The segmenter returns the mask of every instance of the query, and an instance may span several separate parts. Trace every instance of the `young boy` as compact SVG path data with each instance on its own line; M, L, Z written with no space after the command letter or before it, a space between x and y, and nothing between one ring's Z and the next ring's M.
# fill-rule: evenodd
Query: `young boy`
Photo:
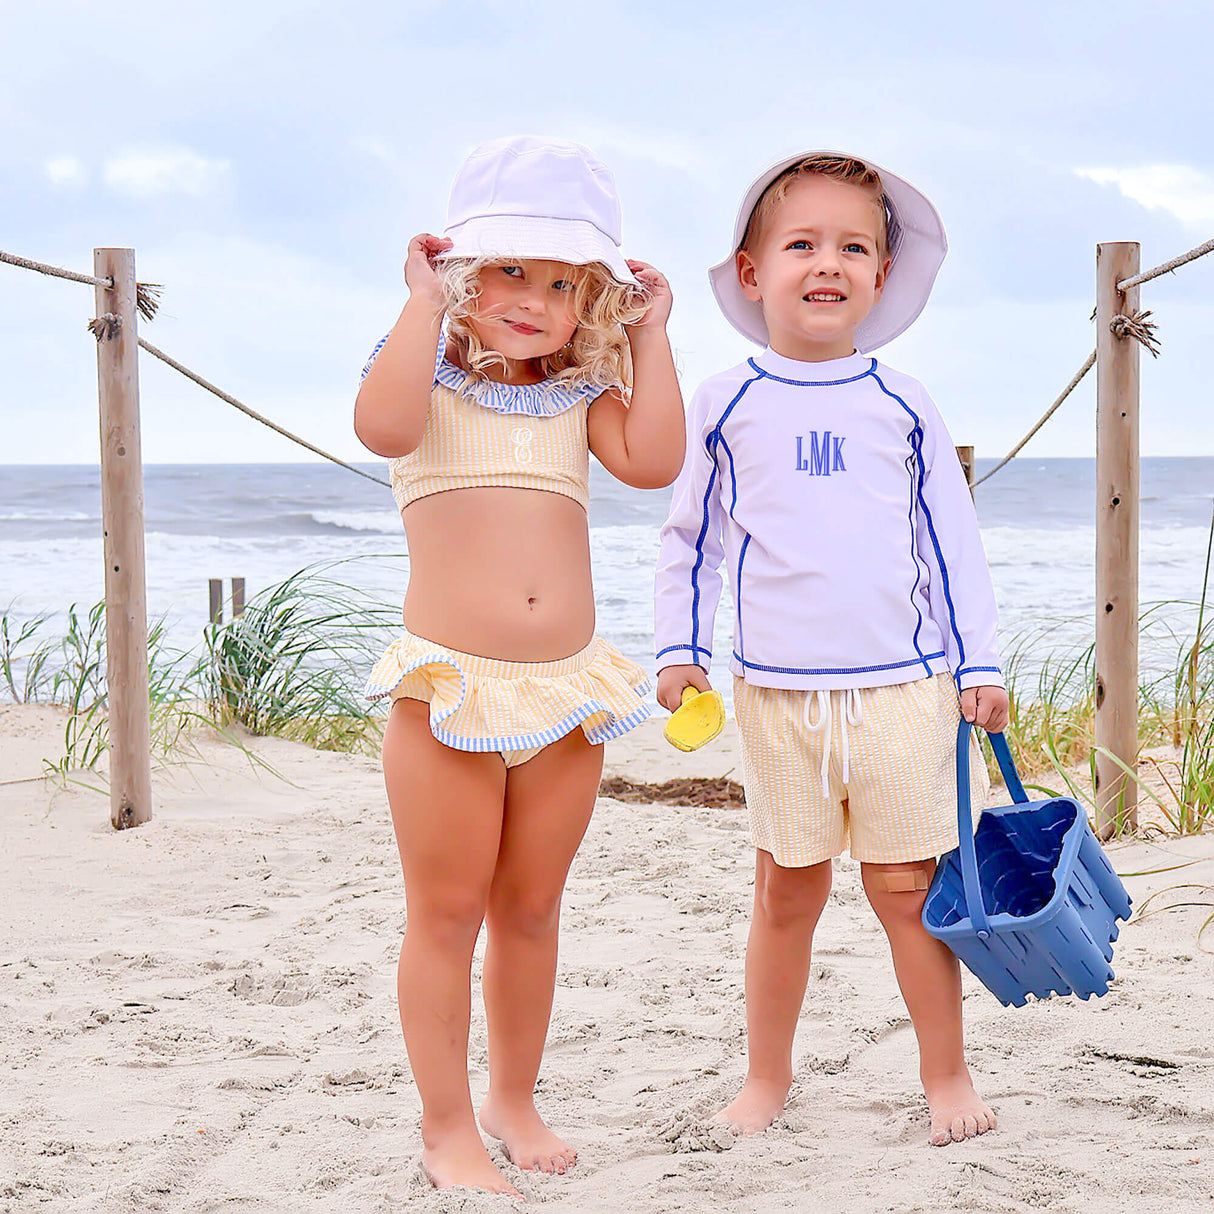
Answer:
M902 179L848 155L811 152L774 165L753 184L738 213L734 253L709 274L719 305L734 327L765 348L761 354L704 382L689 407L688 452L663 532L655 595L659 702L673 711L685 686L707 689L721 560L727 559L735 612L731 661L747 803L757 853L755 903L745 964L749 1067L742 1091L718 1116L739 1133L761 1132L781 1113L791 1084L793 1039L808 977L812 934L831 886L832 859L847 847L860 863L864 890L888 937L897 978L916 1033L934 1145L959 1141L995 1128L995 1116L975 1092L964 1060L959 967L952 953L925 931L919 917L937 856L956 845L955 743L958 715L995 732L1006 725L1008 702L997 653L994 596L968 488L944 423L921 385L867 355L905 329L923 308L947 246L933 204ZM972 761L975 806L986 800L985 765Z

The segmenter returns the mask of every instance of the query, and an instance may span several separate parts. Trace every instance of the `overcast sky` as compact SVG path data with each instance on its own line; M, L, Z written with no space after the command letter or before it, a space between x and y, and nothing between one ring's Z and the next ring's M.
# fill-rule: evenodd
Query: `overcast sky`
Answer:
M676 301L670 329L688 395L700 379L752 352L715 311L704 270L726 254L740 193L766 163L795 150L829 146L867 155L915 183L936 201L950 235L950 252L925 315L879 356L927 384L959 442L974 442L980 457L1001 455L1044 410L1093 347L1094 247L1099 240L1140 240L1145 267L1214 236L1214 89L1208 56L1214 25L1208 2L1002 4L672 2L354 3L210 0L205 4L0 2L5 58L0 84L0 249L89 272L94 246L134 246L139 280L165 284L161 316L141 330L147 338L249 404L343 457L369 459L350 430L357 371L404 301L402 255L413 232L442 229L449 181L464 155L480 141L510 133L552 134L587 142L615 171L623 200L626 254L657 263L671 278ZM0 266L0 463L95 463L97 435L92 289ZM1214 454L1207 352L1214 327L1214 255L1143 289L1160 327L1163 357L1143 362L1143 454ZM290 461L305 454L142 355L143 456L147 462ZM1039 456L1093 453L1092 378L1028 449Z

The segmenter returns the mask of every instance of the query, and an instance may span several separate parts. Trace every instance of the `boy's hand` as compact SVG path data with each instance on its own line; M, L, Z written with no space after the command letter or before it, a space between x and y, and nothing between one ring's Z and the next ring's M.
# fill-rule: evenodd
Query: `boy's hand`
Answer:
M645 315L628 328L636 329L645 328L663 328L669 316L672 306L672 294L666 278L652 266L642 261L629 259L627 264L644 288L649 302Z
M699 665L677 665L663 668L659 671L656 698L663 707L672 712L680 706L682 693L687 685L695 686L698 691L707 691L711 688L706 672Z
M1009 720L1009 695L1003 687L991 685L966 688L960 695L961 712L964 719L990 732L998 733L1004 730Z
M419 298L439 313L445 310L446 304L440 281L434 267L435 256L453 247L450 239L437 237L429 233L420 233L410 241L404 269L405 280L412 297Z

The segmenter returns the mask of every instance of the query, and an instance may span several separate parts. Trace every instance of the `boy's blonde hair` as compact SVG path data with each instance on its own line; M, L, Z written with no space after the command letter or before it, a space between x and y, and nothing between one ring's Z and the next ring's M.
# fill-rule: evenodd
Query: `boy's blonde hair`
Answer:
M631 350L622 326L641 320L649 303L645 291L635 285L619 283L602 263L595 262L584 265L570 265L568 277L573 280L572 301L577 327L569 344L537 361L544 379L586 382L602 388L618 387L629 390L632 382ZM481 344L468 321L478 296L480 272L488 267L515 264L519 260L494 257L444 259L436 266L447 303L448 332L459 342L470 374L483 377L492 365L507 366L503 355Z
M897 231L893 213L878 172L862 161L849 156L821 153L808 156L784 170L763 192L752 211L740 247L742 251L750 252L761 236L763 227L796 181L813 176L820 176L858 187L870 196L880 215L878 234L879 255L884 260L897 245Z

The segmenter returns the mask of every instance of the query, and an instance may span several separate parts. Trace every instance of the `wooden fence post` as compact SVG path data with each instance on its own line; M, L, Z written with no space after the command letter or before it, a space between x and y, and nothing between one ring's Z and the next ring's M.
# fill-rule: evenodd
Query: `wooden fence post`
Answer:
M95 275L113 281L113 288L97 286L95 294L98 317L114 318L97 336L102 514L104 540L111 823L117 830L141 824L152 817L143 498L138 388L135 261L131 249L94 249Z
M974 491L975 468L974 445L956 445L956 452L972 496Z
M1134 771L1138 752L1139 614L1139 343L1131 337L1114 335L1110 326L1116 314L1131 315L1138 310L1139 288L1119 293L1117 283L1139 272L1140 245L1134 241L1097 245L1096 600L1095 736L1097 745ZM1096 755L1096 833L1103 839L1137 826L1137 786L1122 767L1105 753Z
M223 594L224 578L211 578L208 583L209 589L209 619L211 624L223 624ZM233 622L244 613L246 585L244 577L232 577L231 582L232 591L231 600L231 610Z

